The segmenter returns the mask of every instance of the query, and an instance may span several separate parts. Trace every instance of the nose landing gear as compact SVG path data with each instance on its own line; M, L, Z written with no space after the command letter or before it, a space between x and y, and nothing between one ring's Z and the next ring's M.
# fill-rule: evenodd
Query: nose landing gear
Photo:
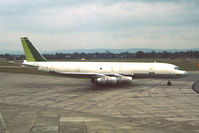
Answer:
M171 86L172 85L171 81L168 81L167 84L167 86Z

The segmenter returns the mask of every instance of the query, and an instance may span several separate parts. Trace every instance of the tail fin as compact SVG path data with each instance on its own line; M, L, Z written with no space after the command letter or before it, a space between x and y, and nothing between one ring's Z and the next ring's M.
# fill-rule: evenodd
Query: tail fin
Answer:
M21 37L21 40L25 55L27 61L30 62L45 61L47 61L38 51L32 44L28 39L27 37Z

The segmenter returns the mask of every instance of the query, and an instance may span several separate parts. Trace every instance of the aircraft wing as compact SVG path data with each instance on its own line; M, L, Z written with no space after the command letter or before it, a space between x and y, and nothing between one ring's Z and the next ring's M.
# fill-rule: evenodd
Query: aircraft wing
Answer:
M98 78L107 76L108 75L97 73L86 73L72 72L53 72L56 74L62 75L63 76L72 77L87 78Z
M53 72L56 74L63 75L61 76L73 77L88 78L98 78L107 76L114 77L130 76L134 75L132 74L126 75L114 73L87 73L73 72Z

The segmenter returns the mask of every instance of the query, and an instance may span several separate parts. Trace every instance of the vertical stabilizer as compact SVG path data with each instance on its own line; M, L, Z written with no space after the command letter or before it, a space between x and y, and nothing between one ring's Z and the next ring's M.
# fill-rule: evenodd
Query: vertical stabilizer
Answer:
M21 37L21 40L24 51L25 56L27 61L30 62L47 61L38 51L32 44L28 39L27 37Z

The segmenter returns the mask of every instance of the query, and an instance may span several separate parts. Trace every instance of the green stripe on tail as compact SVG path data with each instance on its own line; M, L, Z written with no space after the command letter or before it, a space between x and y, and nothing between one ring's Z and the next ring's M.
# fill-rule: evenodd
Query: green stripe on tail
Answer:
M27 37L21 37L21 40L25 55L27 61L30 62L47 61L38 51L32 44L28 39Z

